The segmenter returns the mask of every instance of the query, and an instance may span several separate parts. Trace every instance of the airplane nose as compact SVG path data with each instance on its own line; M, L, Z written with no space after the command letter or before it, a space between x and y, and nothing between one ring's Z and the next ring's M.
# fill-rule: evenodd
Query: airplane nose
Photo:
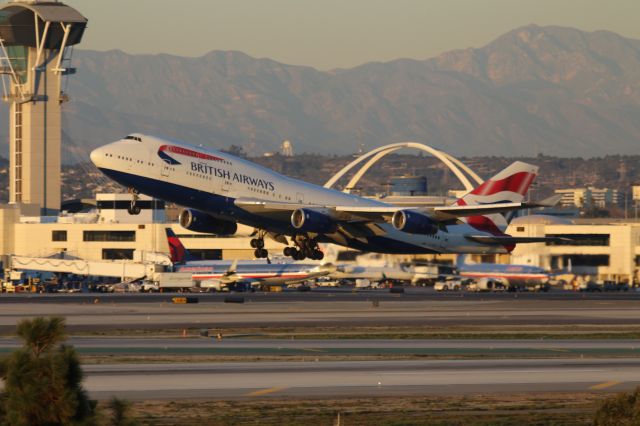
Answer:
M100 163L104 156L104 152L103 148L98 148L93 150L90 154L90 159L93 164L99 167L99 163Z

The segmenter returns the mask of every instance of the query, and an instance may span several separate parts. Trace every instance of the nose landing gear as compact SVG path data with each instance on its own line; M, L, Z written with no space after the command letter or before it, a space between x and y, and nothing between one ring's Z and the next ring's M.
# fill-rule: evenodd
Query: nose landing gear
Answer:
M140 207L136 205L136 203L139 197L139 195L138 191L134 188L130 187L127 191L132 195L132 199L130 205L127 209L128 213L131 215L137 215L141 213L141 209Z

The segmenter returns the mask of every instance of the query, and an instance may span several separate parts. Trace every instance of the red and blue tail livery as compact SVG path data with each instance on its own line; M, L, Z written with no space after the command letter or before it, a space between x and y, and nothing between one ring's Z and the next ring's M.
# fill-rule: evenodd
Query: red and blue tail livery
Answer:
M461 206L508 203L521 203L524 199L530 186L538 173L538 167L523 162L517 161L477 187L457 201L456 205ZM507 212L484 215L476 215L460 219L476 230L496 236L505 236L504 232L513 215L512 210ZM506 244L505 248L509 253L515 248L515 244Z

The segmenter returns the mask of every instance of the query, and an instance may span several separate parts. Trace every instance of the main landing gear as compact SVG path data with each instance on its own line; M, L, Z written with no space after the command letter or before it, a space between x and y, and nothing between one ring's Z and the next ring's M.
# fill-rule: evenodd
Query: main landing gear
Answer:
M250 243L251 247L255 249L254 252L254 256L257 258L268 258L268 251L264 247L264 240L265 232L259 229L257 238L251 239Z
M290 257L295 260L304 260L306 257L314 260L321 260L325 257L323 253L319 248L316 240L303 235L296 235L293 240L296 247L285 247L283 254Z
M141 213L141 209L140 207L136 205L136 203L139 197L139 195L138 191L134 188L130 187L127 191L132 195L132 199L130 205L127 209L128 213L131 215L137 215Z
M307 258L315 260L322 260L324 257L324 253L319 249L317 241L315 238L311 238L306 235L297 235L292 238L295 247L284 247L283 253L285 256L290 257L294 260L303 260ZM268 252L264 247L264 238L267 233L263 230L257 230L257 233L254 238L250 240L251 247L255 249L253 254L257 258L268 258ZM284 240L278 240L280 242L284 242Z

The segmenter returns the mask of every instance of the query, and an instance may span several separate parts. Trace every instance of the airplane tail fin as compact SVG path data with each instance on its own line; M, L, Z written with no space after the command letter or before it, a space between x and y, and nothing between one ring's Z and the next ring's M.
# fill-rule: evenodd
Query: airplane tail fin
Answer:
M238 259L234 259L232 263L225 273L225 275L232 275L236 273L237 271L237 269Z
M538 167L520 161L516 161L456 201L457 206L503 203L514 203L523 202L530 187L538 172ZM501 235L513 217L513 212L508 213L499 213L480 216L472 216L460 219L477 229L495 235Z
M166 230L167 240L169 245L171 260L174 264L179 264L194 259L190 253L184 246L180 240L170 227L167 227Z

